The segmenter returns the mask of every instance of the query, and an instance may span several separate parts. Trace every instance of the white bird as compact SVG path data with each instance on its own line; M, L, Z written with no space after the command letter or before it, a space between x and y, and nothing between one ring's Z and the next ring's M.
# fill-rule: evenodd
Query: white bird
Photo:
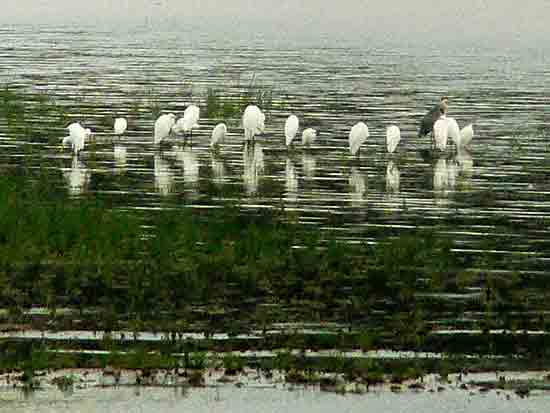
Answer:
M192 137L192 129L199 127L198 123L200 116L200 110L198 106L194 105L189 105L185 110L182 118L179 118L173 128L175 133L179 133L183 132L185 134L190 133Z
M360 146L366 141L369 136L369 132L368 127L364 122L359 122L353 126L349 134L349 149L351 154L354 155L356 154L359 155Z
M242 122L244 131L244 135L245 141L253 140L255 135L258 134L263 133L265 129L265 116L257 106L253 105L250 105L246 107L242 117Z
M294 115L290 115L287 119L285 123L285 140L286 146L289 146L295 137L297 133L299 126L299 121L298 117Z
M224 140L227 132L227 126L223 123L218 123L214 128L211 135L211 141L210 146L213 147L217 146L218 144Z
M392 154L395 150L401 139L401 133L399 128L396 125L392 125L387 128L386 133L386 139L387 151Z
M311 128L306 128L302 133L302 145L306 145L308 146L312 144L316 139L317 135L317 131L316 130Z
M156 121L154 127L154 144L156 145L160 143L164 139L168 137L175 123L175 115L171 113L165 114L160 116Z
M448 137L448 123L446 118L442 116L434 123L433 130L433 137L436 148L442 151L444 151L446 148Z
M446 117L447 123L447 132L448 138L451 138L455 144L455 145L459 146L460 144L460 130L459 126L457 122L454 118L450 117Z
M463 147L468 146L471 142L474 135L474 131L473 126L472 124L469 124L460 131L460 146Z
M91 130L87 128L85 129L77 122L71 124L67 127L70 135L62 139L63 146L71 144L75 155L77 155L80 151L84 149L86 139L92 136Z
M127 127L127 122L125 118L116 118L114 124L114 131L115 135L121 135L126 131Z

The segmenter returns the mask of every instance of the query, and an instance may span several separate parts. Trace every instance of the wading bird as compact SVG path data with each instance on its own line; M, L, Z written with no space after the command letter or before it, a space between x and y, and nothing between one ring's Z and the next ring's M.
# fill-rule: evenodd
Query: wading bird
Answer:
M443 116L438 119L434 124L433 129L433 140L436 148L442 151L444 151L446 148L448 137L448 123L447 119Z
M127 122L125 118L116 118L114 124L114 131L115 135L123 135L127 128Z
M474 133L473 125L469 124L460 131L460 144L456 146L459 147L465 147L469 145L473 139Z
M446 115L448 108L448 96L443 96L438 104L433 107L423 118L421 121L419 132L417 136L422 137L427 135L434 130L433 129L435 123L442 115Z
M70 124L67 128L69 131L69 136L63 138L62 142L63 146L71 145L74 153L76 155L82 150L84 149L86 139L90 138L92 134L90 129L84 128L77 122Z
M401 133L399 128L395 125L392 125L387 128L386 133L386 144L388 153L393 153L395 150L401 139Z
M244 137L246 141L254 140L255 135L259 134L264 132L265 128L265 116L257 106L253 105L248 105L243 114L242 120L244 132Z
M211 135L211 139L210 146L213 147L217 147L218 144L223 141L227 132L227 126L223 123L218 123L214 128Z
M183 117L178 119L176 123L173 127L173 131L176 133L182 133L186 134L189 133L192 139L192 129L199 127L198 123L200 116L200 110L198 106L194 105L190 105L185 109Z
M159 116L155 123L154 130L154 145L160 144L161 141L169 136L172 129L175 123L175 115L171 113Z
M360 148L362 144L366 142L367 138L369 137L369 133L368 126L363 122L359 122L353 126L349 134L349 149L351 154L359 156Z
M302 145L307 146L309 146L316 140L317 136L317 132L315 129L311 128L306 128L302 133Z
M287 119L285 123L285 141L287 148L291 144L297 133L299 126L299 121L298 117L294 115L290 115Z

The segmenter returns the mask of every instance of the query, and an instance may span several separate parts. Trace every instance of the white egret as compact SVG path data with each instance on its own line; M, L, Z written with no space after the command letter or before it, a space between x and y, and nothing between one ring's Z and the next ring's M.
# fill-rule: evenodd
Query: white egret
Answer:
M253 140L255 135L258 134L263 133L265 129L265 116L257 106L253 105L250 105L246 107L242 117L242 122L244 131L244 135L245 141Z
M352 155L359 155L360 147L366 141L369 136L369 132L368 127L364 122L359 122L353 126L349 134L349 150Z
M210 145L211 147L215 147L221 142L224 140L227 132L227 126L223 123L218 123L214 128L211 135L211 141Z
M433 137L435 144L436 148L442 151L444 151L446 148L448 137L448 123L446 117L440 117L435 123L433 127Z
M316 140L317 136L317 132L315 129L311 128L306 128L302 133L302 145L308 146L310 145Z
M447 125L447 130L448 138L451 138L455 145L459 146L460 144L460 130L459 126L457 122L454 118L450 117L446 117Z
M289 146L292 142L296 135L299 127L299 121L298 117L294 115L290 115L287 119L285 123L285 140L286 146Z
M418 135L420 137L428 135L433 129L435 123L442 115L446 115L448 108L448 96L443 96L438 104L436 105L425 115L421 121L420 127Z
M164 114L160 116L156 121L154 127L154 144L156 145L160 143L164 139L168 137L175 123L175 116L172 112L168 114Z
M460 131L460 146L463 147L468 146L471 142L473 138L474 134L473 124L469 124Z
M399 128L396 125L392 125L387 128L386 133L386 139L387 151L392 154L395 150L401 139L401 133Z
M78 122L74 122L67 127L69 131L69 136L63 138L62 142L63 146L70 145L72 146L74 154L77 155L80 151L84 149L86 139L90 138L92 134L89 128L84 129Z
M127 122L125 118L116 118L114 124L114 131L115 135L123 135L127 128Z
M188 132L192 138L192 129L199 127L198 123L200 116L200 110L198 106L194 105L190 105L185 109L183 117L178 119L176 123L173 127L173 131L176 133L182 133L187 134Z

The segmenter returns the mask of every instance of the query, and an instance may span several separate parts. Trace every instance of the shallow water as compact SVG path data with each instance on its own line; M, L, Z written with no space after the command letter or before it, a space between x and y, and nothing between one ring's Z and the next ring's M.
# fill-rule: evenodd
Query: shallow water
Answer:
M21 131L9 136L4 120L0 120L0 164L50 168L74 197L92 193L111 200L120 208L217 207L227 200L240 200L243 210L262 208L284 208L297 214L302 223L337 230L340 237L351 242L376 242L381 235L437 225L446 217L456 221L442 231L456 240L455 253L477 257L487 254L502 260L502 265L486 269L506 274L512 264L522 274L545 278L550 257L549 231L550 187L546 175L550 162L548 127L550 120L548 71L549 53L495 48L436 49L429 45L401 46L378 40L368 44L356 39L280 41L275 32L270 36L249 37L186 26L156 30L140 26L121 26L116 28L16 25L2 29L0 52L0 81L49 94L70 113L70 121L79 121L95 131L95 142L76 159L45 138ZM150 105L181 115L191 101L205 110L206 89L213 86L223 98L238 98L251 83L273 89L273 106L267 110L266 132L253 147L244 148L238 116L231 119L201 119L191 147L176 137L159 152L151 144L154 119ZM416 138L418 120L444 94L450 95L450 113L462 126L474 120L476 133L470 151L449 152L430 158L422 157L429 141ZM300 130L313 126L320 134L312 149L304 150L298 142L290 152L284 146L283 123L291 111L300 117ZM371 135L358 160L347 152L347 133L356 121L367 121ZM226 121L230 132L218 155L210 153L208 144L211 128L220 120ZM394 122L401 127L403 137L395 155L385 154L384 129ZM32 119L36 126L60 138L66 134L65 125L45 114ZM113 138L108 117L127 116L129 130L122 138ZM438 299L459 303L477 299L479 291L462 290ZM513 227L501 228L496 222L502 217L513 221ZM475 320L479 314L466 314L464 319Z
M217 388L188 389L184 388L130 388L126 387L78 390L71 394L65 394L56 390L36 392L27 397L20 390L0 393L0 411L27 412L30 408L34 412L153 412L157 411L170 412L192 411L197 412L270 412L283 410L291 412L362 412L366 410L391 412L419 411L428 413L445 411L460 412L527 412L544 411L549 402L549 395L539 394L526 399L520 399L512 395L508 401L505 395L494 392L470 395L467 391L457 390L450 390L440 393L417 393L406 391L401 393L381 392L373 392L362 395L341 395L300 388L293 390L286 388L277 389L237 388L233 386L222 386Z

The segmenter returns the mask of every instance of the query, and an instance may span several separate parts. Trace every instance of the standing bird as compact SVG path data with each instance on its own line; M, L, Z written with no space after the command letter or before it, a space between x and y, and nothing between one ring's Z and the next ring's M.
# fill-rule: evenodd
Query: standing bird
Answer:
M317 135L317 131L316 130L311 128L306 128L302 133L302 145L308 146L312 144L316 139Z
M265 116L257 106L253 105L250 105L246 107L242 117L242 121L243 125L245 141L253 140L255 135L258 134L263 133L265 129Z
M215 127L212 132L211 137L211 141L210 146L213 147L217 147L218 144L223 141L227 132L227 128L225 124L224 123L220 123L215 126Z
M359 122L353 126L349 134L349 149L351 154L359 156L360 148L361 145L366 142L367 138L369 137L369 133L368 126L363 122Z
M114 124L114 131L115 135L123 135L127 128L127 122L125 118L116 118Z
M418 136L421 137L428 135L433 129L434 124L441 116L446 114L448 110L448 96L443 96L438 104L433 107L422 119L419 131Z
M450 117L446 117L447 125L447 130L448 138L452 139L456 146L460 146L460 130L459 126L457 122L454 118Z
M434 123L433 130L433 140L437 149L444 151L446 148L448 137L449 127L448 121L445 117L441 117Z
M294 115L290 115L287 119L285 123L285 142L287 147L291 144L297 133L299 126L299 121L298 117Z
M469 124L460 131L460 145L456 145L460 147L465 147L469 145L472 140L474 133L473 125Z
M393 153L401 139L401 134L400 129L396 125L392 125L387 128L386 135L386 141L387 149L388 153Z
M172 129L175 123L175 115L171 113L165 114L160 116L156 121L154 127L154 144L156 145L160 144L161 141L169 136Z
M192 139L192 128L199 128L198 121L200 117L200 110L198 106L194 105L189 105L185 110L182 118L178 119L176 123L173 128L175 133L179 133L183 132L185 134L189 133Z
M63 146L70 145L72 146L74 154L77 155L80 151L84 149L85 144L85 140L91 137L91 130L87 128L83 128L78 122L74 122L67 127L70 135L62 139Z

